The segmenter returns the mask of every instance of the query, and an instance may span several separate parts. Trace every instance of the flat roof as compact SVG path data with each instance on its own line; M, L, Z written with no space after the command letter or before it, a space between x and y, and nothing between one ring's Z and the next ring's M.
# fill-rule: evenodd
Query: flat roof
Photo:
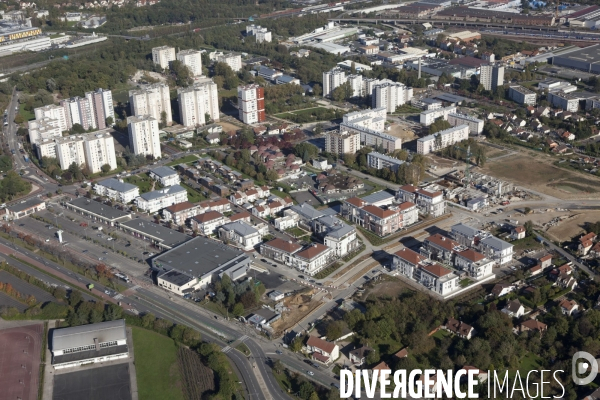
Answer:
M83 197L78 198L67 203L74 207L76 207L90 213L104 218L109 220L114 221L118 220L122 218L130 217L130 214L104 204L94 200Z
M370 204L388 200L396 198L395 197L395 196L385 191L379 191L363 197L361 199L367 203L371 203Z
M118 225L141 233L145 236L152 238L161 244L168 247L174 247L191 239L191 237L177 231L168 228L150 221L136 218L129 221L122 222Z
M162 178L163 177L174 175L177 175L177 173L173 168L166 166L160 166L149 171L151 172L149 173L153 173L158 176Z
M140 195L141 198L147 201L153 200L172 195L181 192L186 192L186 189L179 185L174 185L168 187L149 192Z
M177 286L182 286L186 284L195 279L195 278L186 273L173 269L157 277L160 278Z
M105 180L97 182L96 185L100 185L119 192L123 193L128 192L132 190L138 189L138 187L132 184L123 182L114 178L110 178Z
M10 206L6 207L8 208L6 209L12 213L17 213L28 209L38 205L42 203L44 203L45 202L37 198L32 198L27 200L22 203L20 203Z
M201 276L211 273L215 270L222 268L224 270L228 268L227 264L238 258L247 258L247 256L242 252L226 245L224 243L207 238L198 236L160 255L153 260L153 265L158 268L162 268L167 270L174 269L195 276Z
M100 343L122 340L126 340L125 322L122 318L118 320L110 321L58 329L55 329L52 334L52 351L62 350L91 345L94 345L96 339Z
M593 45L560 55L557 55L553 58L560 58L572 60L581 62L594 63L600 62L600 45L596 44L598 45Z
M434 96L434 98L444 101L453 103L457 103L462 102L468 100L467 98L451 94L445 93L441 94L439 94Z

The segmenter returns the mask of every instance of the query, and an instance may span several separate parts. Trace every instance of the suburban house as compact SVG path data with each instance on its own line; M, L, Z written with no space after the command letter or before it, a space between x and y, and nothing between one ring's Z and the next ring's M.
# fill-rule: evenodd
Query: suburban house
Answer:
M449 318L443 328L452 333L462 338L469 340L474 334L474 328L471 326L461 321L459 321L453 318Z
M514 286L505 284L496 284L493 288L491 292L491 294L495 296L496 297L501 297L513 291L515 288Z
M525 310L523 306L518 299L510 301L506 304L506 305L501 311L506 314L510 317L519 318L523 315L524 315Z
M361 366L366 363L366 358L369 353L374 351L373 349L367 346L363 346L359 348L357 348L349 352L349 358L352 363L356 366Z
M408 348L406 347L394 354L394 356L395 358L400 359L408 357Z
M544 269L552 265L552 258L553 258L551 254L547 254L549 255L544 256L539 259L539 262L542 268L543 269Z
M221 214L220 212L214 211L210 211L196 216L191 220L192 229L196 230L200 233L206 236L209 236L213 234L219 226L221 226L229 222L229 219Z
M181 203L173 205L162 210L163 219L168 222L173 221L177 225L184 225L188 219L200 214L201 210L200 206L197 204L193 204L187 201Z
M534 319L530 319L528 320L523 322L519 327L519 331L521 332L532 331L536 331L542 333L546 331L547 329L547 325Z
M511 236L514 240L523 239L524 239L526 235L526 231L524 227L522 226L515 226L511 231Z
M158 181L161 185L165 187L169 186L178 185L180 184L180 178L176 171L172 168L167 166L161 166L150 170L149 176L156 181Z
M339 346L335 343L326 341L314 336L310 336L306 343L306 348L309 353L312 353L312 358L324 364L329 364L339 358Z
M593 245L596 238L596 234L592 232L589 233L579 238L578 251L579 255L587 255L588 253L591 249Z
M562 314L570 316L577 313L578 311L579 306L574 300L570 300L564 299L559 304Z

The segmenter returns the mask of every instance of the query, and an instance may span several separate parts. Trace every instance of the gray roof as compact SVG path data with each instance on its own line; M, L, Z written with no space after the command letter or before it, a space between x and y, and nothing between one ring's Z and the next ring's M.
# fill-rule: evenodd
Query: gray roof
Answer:
M162 178L173 175L177 175L177 173L173 168L166 166L159 166L159 167L152 169L150 172Z
M335 238L339 238L338 239L354 231L355 231L355 227L345 224L340 227L329 232L325 235L331 237Z
M140 197L147 201L149 201L160 198L177 193L186 191L186 189L179 185L174 185L165 188L146 193L140 195Z
M445 93L434 96L434 97L440 100L452 103L457 103L462 102L468 100L467 98L451 94L446 93Z
M361 199L367 203L371 204L376 203L382 201L388 201L395 198L395 196L385 191L379 191L369 195L365 196L361 198Z
M278 82L282 82L289 83L295 80L296 78L293 77L288 75L283 75L277 78L277 80Z
M146 236L158 241L162 246L173 247L190 240L190 236L168 228L150 221L136 218L119 224L123 228L128 228L139 232Z
M94 339L97 339L98 343L122 340L126 340L125 321L121 318L120 320L108 321L99 323L59 329L54 330L52 336L52 351L70 349L94 344Z
M229 223L220 227L226 230L231 230L235 232L241 236L246 236L258 233L258 230L246 223L242 221L237 221L235 222Z
M503 250L508 249L514 247L513 245L509 243L495 237L493 235L482 240L481 243L498 250Z
M244 253L217 241L204 237L199 236L172 249L154 258L152 262L155 268L167 270L175 269L185 272L194 276L202 276L216 271L214 270L226 269L230 267L232 263L247 257Z
M119 180L114 178L110 178L105 180L97 182L96 185L104 186L104 187L123 193L128 192L132 190L138 189L138 187L132 184L119 181Z
M460 223L455 225L451 226L451 230L454 234L455 232L468 237L473 237L477 235L479 231L476 229L464 224Z
M68 203L73 206L81 209L93 214L100 216L112 221L131 216L127 213L94 200L89 199L85 197L80 197Z
M42 203L44 203L43 201L39 199L34 197L29 199L22 203L15 204L7 207L8 208L6 209L12 213L17 213L28 209L36 206Z
M163 274L158 276L160 278L177 286L182 286L195 279L195 278L186 273L175 270L170 270Z
M323 216L323 213L322 213L314 208L314 207L307 203L304 203L299 205L295 205L291 207L292 210L297 213L304 218L309 220L313 220Z

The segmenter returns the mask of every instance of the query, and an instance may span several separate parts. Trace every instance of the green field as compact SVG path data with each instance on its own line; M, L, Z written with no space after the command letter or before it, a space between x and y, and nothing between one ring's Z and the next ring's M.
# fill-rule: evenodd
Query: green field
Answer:
M180 158L177 159L165 165L170 166L175 166L184 163L188 163L198 161L198 157L197 157L194 155L187 155L187 156Z
M192 203L196 203L205 200L205 197L201 195L198 191L182 182L179 184L186 189L188 194L188 201Z
M19 114L21 114L25 120L25 121L29 121L35 119L35 116L33 112L25 110L25 104L23 103L22 102L19 106Z
M165 336L137 327L132 327L137 381L139 400L184 400L181 378L177 363L177 354L178 346L173 340Z
M150 192L152 189L153 180L146 174L141 174L137 175L133 175L125 178L124 181L131 184L138 186L140 190L140 194ZM159 184L155 185L155 190L159 188Z
M309 108L296 111L291 111L274 115L275 117L284 118L284 119L291 116L292 115L297 115L310 114L315 111L318 110L326 110L326 108L324 107L312 107L314 108Z

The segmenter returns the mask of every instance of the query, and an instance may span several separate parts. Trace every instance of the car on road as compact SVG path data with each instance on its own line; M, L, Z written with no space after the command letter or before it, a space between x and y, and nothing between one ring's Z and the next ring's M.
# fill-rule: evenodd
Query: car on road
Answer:
M109 290L105 290L104 293L108 295L112 294L111 293Z
M89 252L87 251L89 250L85 249L81 252L84 253Z
M259 260L262 262L267 263L269 262L265 259L263 258Z
M310 371L307 371L307 372L310 376L314 376L314 372Z
M48 237L45 241L45 242L49 242L50 240Z
M278 350L276 350L276 354L280 355L283 354L282 351Z
M101 261L105 259L104 257L99 257L98 260Z

